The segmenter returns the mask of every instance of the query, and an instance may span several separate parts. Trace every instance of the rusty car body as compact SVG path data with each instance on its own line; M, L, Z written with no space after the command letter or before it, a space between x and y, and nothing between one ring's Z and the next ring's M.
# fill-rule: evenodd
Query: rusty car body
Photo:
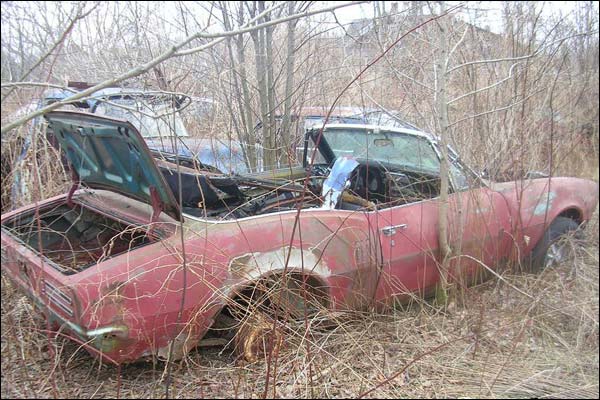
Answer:
M202 339L232 305L252 302L259 283L272 278L287 278L292 296L270 296L271 307L281 300L301 316L311 310L308 299L328 310L363 309L416 295L427 296L439 282L439 149L435 136L415 130L364 125L328 125L322 131L312 130L306 134L303 166L246 175L222 175L153 159L146 143L134 126L127 122L79 112L55 111L46 116L75 173L70 192L1 215L2 271L38 304L53 327L62 329L103 360L117 363L130 362L146 357L181 358ZM486 268L536 257L535 263L546 263L557 236L588 221L598 202L598 184L577 178L545 178L497 184L482 181L451 151L451 190L448 207L449 242L460 255L450 260L450 280L475 280ZM241 343L243 353L257 343ZM556 222L571 221L556 232Z

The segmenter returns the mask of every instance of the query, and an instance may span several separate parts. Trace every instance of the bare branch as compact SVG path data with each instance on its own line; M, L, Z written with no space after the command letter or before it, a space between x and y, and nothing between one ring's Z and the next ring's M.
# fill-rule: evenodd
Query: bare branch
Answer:
M71 88L66 87L62 85L58 85L44 82L5 82L0 84L0 88L5 88L28 87L28 86L35 87L45 87L63 89L71 91L76 94L76 91Z
M472 95L491 89L505 82L511 78L512 78L513 74L513 68L520 64L521 63L515 63L510 67L508 76L501 80L496 82L493 84L473 91L462 95L447 102L448 106L449 105L455 102Z
M548 47L552 46L554 44L573 38L583 36L588 36L596 33L599 31L592 31L588 32L576 34L562 38L561 38L549 43L546 45L539 48L534 52L528 55L517 57L500 58L498 59L480 60L474 61L461 64L452 68L447 71L448 74L458 69L471 65L481 64L488 63L493 63L515 61L525 60L536 56L543 50Z
M448 54L446 61L446 69L448 69L448 64L452 56L457 49L464 40L469 29L469 25L466 24L465 29L460 39L459 40L453 47Z
M84 13L82 13L83 7L77 10L76 14L70 22L69 24L57 41L51 46L49 50L36 61L21 77L18 81L22 81L25 79L44 61L54 52L57 47L61 45L72 30L76 22L84 18L90 14L99 4L95 4L91 9ZM0 102L4 101L14 90L10 90L6 95L2 96Z
M462 122L482 116L501 111L507 110L526 101L530 98L541 92L543 90L539 90L530 94L524 98L520 100L503 107L497 108L469 116L456 121L449 124L449 127L453 126Z
M240 34L247 33L260 29L276 25L293 20L331 11L336 9L364 3L366 1L354 1L356 2L342 3L312 11L306 11L266 22L264 23L228 32L212 34L205 34L199 33L194 35L193 39L204 38L223 38ZM247 25L251 22L258 20L286 3L280 3L266 10L253 18ZM180 56L194 53L199 51L204 50L203 45L198 47L175 53L175 56Z
M61 101L54 103L20 118L13 122L2 126L0 133L3 134L16 127L36 117L58 108L62 106L82 99L97 91L114 85L120 82L140 75L146 72L155 66L170 58L202 51L212 47L229 37L285 22L290 20L330 11L339 8L361 3L363 2L350 2L337 5L309 12L305 12L282 18L266 23L248 27L253 23L269 13L274 9L281 6L286 3L280 3L272 7L257 15L246 23L245 27L235 30L218 34L202 34L198 33L187 38L175 45L165 52L144 64L138 66L119 76L112 78ZM192 41L202 37L207 38L211 37L216 39L204 45L182 52L177 52L182 48Z

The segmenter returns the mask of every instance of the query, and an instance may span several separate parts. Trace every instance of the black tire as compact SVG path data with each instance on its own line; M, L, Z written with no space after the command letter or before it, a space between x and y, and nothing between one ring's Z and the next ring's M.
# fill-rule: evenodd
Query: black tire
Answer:
M572 219L565 217L558 217L552 221L552 222L545 232L543 236L532 251L530 259L530 267L531 271L536 272L541 271L547 267L548 262L547 258L549 249L562 238L570 233L574 233L574 239L582 239L582 232L579 228L579 224Z

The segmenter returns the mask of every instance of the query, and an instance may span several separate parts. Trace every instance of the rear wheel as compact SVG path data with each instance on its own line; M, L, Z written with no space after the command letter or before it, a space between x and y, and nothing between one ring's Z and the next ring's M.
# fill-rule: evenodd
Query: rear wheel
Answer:
M577 222L569 218L563 217L557 217L549 226L543 236L533 250L531 257L531 269L534 271L540 271L546 268L555 266L565 261L568 257L573 243L568 240L569 236L577 240L582 239L582 233Z

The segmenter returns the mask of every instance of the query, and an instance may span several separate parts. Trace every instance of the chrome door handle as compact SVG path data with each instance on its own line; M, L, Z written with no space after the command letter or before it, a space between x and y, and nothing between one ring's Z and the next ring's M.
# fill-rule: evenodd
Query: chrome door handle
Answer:
M409 226L406 224L398 224L400 225L395 225L387 226L382 228L381 231L385 236L392 236L396 234L398 229L405 229Z

